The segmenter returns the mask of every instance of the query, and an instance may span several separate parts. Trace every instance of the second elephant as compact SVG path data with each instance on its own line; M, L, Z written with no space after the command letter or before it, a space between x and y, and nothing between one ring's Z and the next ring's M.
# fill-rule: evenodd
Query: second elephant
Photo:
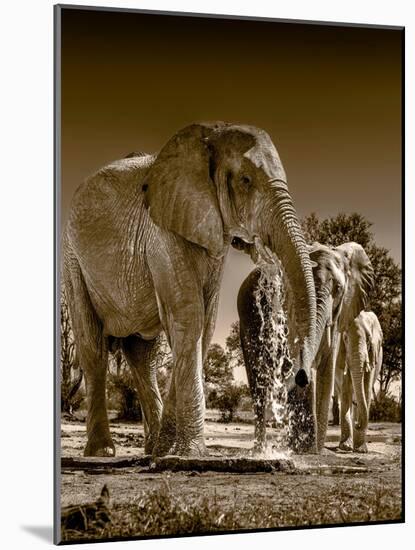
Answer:
M362 247L358 243L351 242L335 247L326 246L315 242L309 249L316 291L317 305L316 335L315 348L316 353L314 363L316 378L314 395L297 398L290 395L288 401L296 428L296 438L307 438L307 430L313 429L314 424L310 420L315 414L317 435L317 452L321 452L324 446L328 424L329 405L334 381L335 368L341 335L347 331L354 320L367 305L369 293L373 285L373 270L370 260ZM238 309L240 320L241 342L252 395L257 414L256 425L256 445L263 449L265 445L265 418L258 416L258 411L265 411L265 401L267 394L258 382L261 372L270 368L269 362L261 360L261 355L256 352L263 347L258 317L253 311L256 301L255 297L258 290L258 276L253 271L242 284L238 298ZM304 446L294 442L294 449L304 450ZM269 322L269 317L264 317L260 322ZM297 386L295 393L302 392ZM310 391L312 384L305 390Z

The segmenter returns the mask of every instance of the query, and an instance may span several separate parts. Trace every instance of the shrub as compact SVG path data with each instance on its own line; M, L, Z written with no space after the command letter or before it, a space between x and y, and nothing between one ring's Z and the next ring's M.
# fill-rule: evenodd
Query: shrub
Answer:
M374 422L401 422L402 417L401 412L401 402L399 401L389 394L381 394L377 396L377 398L372 400L370 408L370 420Z
M231 384L226 384L222 389L218 391L212 404L220 410L222 422L232 422L234 416L242 397L246 395L246 386Z

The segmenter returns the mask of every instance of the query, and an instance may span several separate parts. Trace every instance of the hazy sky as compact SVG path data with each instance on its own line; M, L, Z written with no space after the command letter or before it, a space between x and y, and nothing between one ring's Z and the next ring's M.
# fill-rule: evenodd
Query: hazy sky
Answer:
M283 23L227 20L64 9L62 19L62 218L65 222L73 192L84 178L106 163L134 151L156 152L179 128L197 120L220 120L252 124L267 130L277 147L288 177L288 184L300 217L315 211L320 217L357 211L372 220L377 243L388 248L396 260L400 261L401 239L401 31ZM219 316L214 341L223 344L232 321L236 320L236 297L240 284L253 266L244 253L233 251L229 255L221 293Z

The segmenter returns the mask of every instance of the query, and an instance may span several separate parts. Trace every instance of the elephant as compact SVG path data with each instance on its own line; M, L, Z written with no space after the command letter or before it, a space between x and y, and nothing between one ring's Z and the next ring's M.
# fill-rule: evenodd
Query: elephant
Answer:
M180 130L155 154L133 153L102 168L82 183L74 195L62 241L62 271L79 359L86 379L87 401L87 443L83 454L87 456L113 456L115 449L110 433L106 404L106 376L109 346L118 341L133 373L146 424L145 452L156 457L171 453L183 456L200 456L205 454L202 367L215 326L220 288L226 255L230 245L239 248L245 244L253 245L261 256L273 251L281 260L292 287L296 289L296 327L301 343L301 362L298 381L306 385L310 378L315 336L316 302L311 265L307 248L288 187L283 166L271 138L264 130L251 126L221 122L192 124ZM166 335L173 357L173 375L164 405L159 393L152 357L159 335L163 330Z
M336 365L335 381L336 393L341 396L340 416L341 436L339 446L340 450L366 453L368 449L366 438L373 387L381 368L383 356L382 344L383 335L380 323L377 316L372 311L362 311L351 323L339 343L339 348ZM352 410L353 396L356 401L356 407L357 419L351 414Z
M367 255L361 245L351 242L335 247L315 243L308 248L312 265L317 303L315 353L313 368L315 380L303 390L292 385L290 375L286 379L288 416L290 424L289 447L298 452L321 452L324 446L328 424L329 404L332 392L340 339L367 304L369 293L373 285L373 268ZM263 350L263 338L260 331L268 337L275 336L275 321L271 317L279 307L268 307L272 315L264 316L258 314L257 304L258 282L261 276L261 268L255 268L241 285L238 296L238 311L240 323L240 335L246 370L254 405L255 419L255 448L262 451L266 444L265 421L265 404L269 391L270 371L273 367ZM294 364L298 355L295 349L296 332L288 314L289 349ZM313 430L316 430L316 447L312 445ZM296 292L291 291L293 300ZM281 341L281 330L278 335Z

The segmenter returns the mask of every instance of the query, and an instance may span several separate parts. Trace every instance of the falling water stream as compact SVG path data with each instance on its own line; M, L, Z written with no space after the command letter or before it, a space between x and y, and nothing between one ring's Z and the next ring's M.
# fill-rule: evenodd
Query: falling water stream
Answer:
M287 446L289 423L287 401L288 394L287 389L287 379L292 375L293 370L288 340L287 301L283 269L278 259L274 257L271 264L264 261L256 262L261 271L255 295L255 301L261 324L259 337L260 345L258 364L262 367L259 375L262 384L266 384L267 392L266 405L271 408L275 426L277 430L277 435L271 448L267 447L265 452L266 458L275 457L282 454L286 457L288 450Z

